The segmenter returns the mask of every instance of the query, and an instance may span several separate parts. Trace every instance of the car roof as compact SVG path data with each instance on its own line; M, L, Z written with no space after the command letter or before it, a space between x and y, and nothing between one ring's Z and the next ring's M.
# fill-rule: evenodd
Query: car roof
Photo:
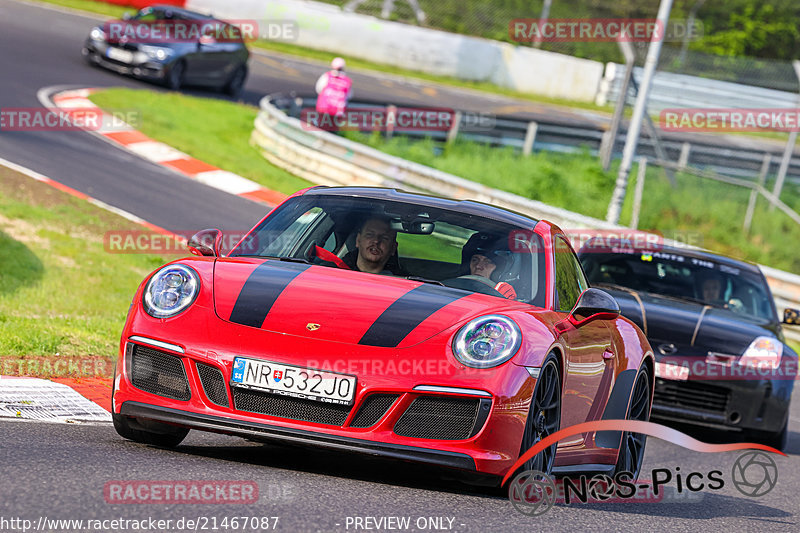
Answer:
M166 4L154 4L156 5L146 6L153 9L163 11L169 10L181 15L188 19L211 20L219 20L210 15L194 11L189 10L172 5Z
M754 273L761 274L759 267L755 264L699 249L675 246L664 245L660 245L657 249L641 250L642 254L650 252L660 254L669 254L698 259L702 260L705 259L721 264L749 271ZM617 255L626 256L630 255L629 253L619 252L609 252L605 255ZM584 248L577 252L579 256L587 255L595 252L590 252L582 251Z
M348 186L338 187L319 186L309 189L303 195L337 196L356 197L379 200L405 202L426 207L456 211L464 214L479 216L522 227L533 228L539 220L514 211L484 203L471 200L455 200L422 193L411 192L393 188Z

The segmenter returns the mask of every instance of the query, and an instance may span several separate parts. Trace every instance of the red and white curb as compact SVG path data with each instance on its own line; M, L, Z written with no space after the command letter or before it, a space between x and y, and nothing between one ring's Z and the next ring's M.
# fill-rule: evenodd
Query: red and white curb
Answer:
M57 422L112 422L110 413L74 390L67 385L37 378L0 376L0 419L8 418Z
M143 158L190 178L222 191L273 207L283 201L288 195L264 187L246 178L196 159L164 143L151 139L120 119L104 112L88 98L96 89L78 89L61 91L50 96L40 91L40 100L44 100L44 104L50 103L64 111L69 115L70 111L84 112L88 109L101 118L96 129L87 130Z

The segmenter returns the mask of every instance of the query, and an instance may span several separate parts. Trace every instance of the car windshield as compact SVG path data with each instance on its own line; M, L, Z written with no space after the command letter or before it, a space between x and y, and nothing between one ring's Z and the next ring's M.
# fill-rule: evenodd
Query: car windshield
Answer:
M413 279L419 281L526 302L540 307L544 306L544 257L541 239L535 234L527 239L522 249L516 242L513 253L509 247L509 236L524 230L529 237L531 228L520 227L485 217L439 208L404 202L329 195L308 195L290 199L256 228L231 252L230 257L256 256L277 258L337 268L344 268Z
M657 252L623 254L583 252L580 258L589 282L593 285L612 285L727 309L736 313L761 319L776 320L771 300L771 294L763 278L752 271L717 262L710 258L696 258L675 253Z

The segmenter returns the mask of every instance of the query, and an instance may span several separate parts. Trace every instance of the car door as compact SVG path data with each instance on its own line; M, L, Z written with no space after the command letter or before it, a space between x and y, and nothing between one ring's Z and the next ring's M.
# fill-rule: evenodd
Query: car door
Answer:
M570 328L562 334L567 346L566 363L564 371L564 388L561 427L563 428L598 418L602 413L598 411L605 402L610 383L613 378L613 356L610 331L606 320L596 320L577 328ZM581 293L589 287L579 262L573 250L563 237L557 236L554 241L555 245L555 266L556 310L563 314L565 319L577 302ZM561 444L570 445L581 443L585 436L579 436Z

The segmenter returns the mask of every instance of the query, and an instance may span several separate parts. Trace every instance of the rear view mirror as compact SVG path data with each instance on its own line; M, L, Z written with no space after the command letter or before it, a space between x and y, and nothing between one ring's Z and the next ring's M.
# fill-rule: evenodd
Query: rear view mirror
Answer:
M800 324L800 310L795 309L791 308L784 308L784 314L783 323L788 324L795 325Z
M199 231L189 239L187 246L192 254L200 256L216 257L220 257L221 253L222 233L219 229L212 228Z
M405 220L401 221L392 220L390 224L392 229L398 232L410 234L417 234L428 235L434 232L435 226L435 222L428 222L417 220L409 221Z

